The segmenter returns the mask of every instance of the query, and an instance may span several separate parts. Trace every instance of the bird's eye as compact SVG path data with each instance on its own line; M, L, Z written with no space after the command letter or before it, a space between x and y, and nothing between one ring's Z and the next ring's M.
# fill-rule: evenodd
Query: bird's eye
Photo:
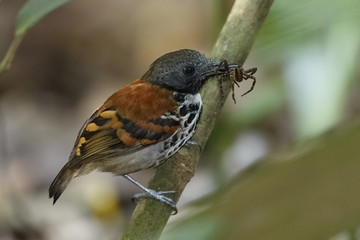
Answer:
M185 76L190 77L194 75L195 73L195 68L192 66L187 66L183 68L183 72Z

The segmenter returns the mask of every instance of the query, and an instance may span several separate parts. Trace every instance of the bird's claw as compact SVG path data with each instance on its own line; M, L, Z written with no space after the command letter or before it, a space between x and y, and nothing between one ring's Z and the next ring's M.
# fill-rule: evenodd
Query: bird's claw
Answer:
M198 143L195 141L188 140L185 144L186 147L190 147L194 146L199 148L200 152L202 152L202 146Z
M132 200L136 203L138 199L145 198L151 198L159 201L167 205L173 209L172 214L173 215L177 214L178 211L176 205L172 199L165 196L163 195L168 194L172 194L176 192L177 191L159 191L157 192L153 190L149 189L148 189L149 191L148 192L138 193L133 196Z

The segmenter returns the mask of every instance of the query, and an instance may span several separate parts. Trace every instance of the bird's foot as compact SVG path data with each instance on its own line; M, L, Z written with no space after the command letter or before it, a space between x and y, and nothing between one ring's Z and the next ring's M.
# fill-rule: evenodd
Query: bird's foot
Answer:
M134 202L137 202L138 199L145 198L151 198L159 201L167 205L173 209L172 214L173 215L175 215L178 211L176 205L172 199L165 196L163 195L168 194L172 194L176 192L177 191L160 191L156 192L156 191L151 189L147 189L147 191L142 193L135 194L132 199L133 199Z
M194 146L199 148L200 152L202 152L202 146L198 143L195 141L188 140L185 144L186 147L190 147Z

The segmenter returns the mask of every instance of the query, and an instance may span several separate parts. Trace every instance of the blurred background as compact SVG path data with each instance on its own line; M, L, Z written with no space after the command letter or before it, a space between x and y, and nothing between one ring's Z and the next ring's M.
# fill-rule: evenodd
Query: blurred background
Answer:
M242 83L240 89L236 89L237 104L228 99L202 157L195 175L180 199L178 216L171 217L162 239L328 239L335 240L360 239L360 147L360 84L359 79L360 27L360 2L356 0L303 0L275 0L269 14L243 67L257 67L257 84L250 94L240 97L252 83ZM167 52L183 48L196 49L208 56L233 2L229 0L198 1L136 0L76 0L68 3L52 12L29 30L15 57L11 70L0 75L0 240L35 239L63 240L68 239L118 239L135 206L130 197L140 190L120 177L94 172L73 181L54 207L48 197L48 187L62 166L66 163L79 129L92 112L105 101L107 97L127 83L141 76L155 59ZM0 4L0 58L4 56L13 37L16 16L25 0L2 0ZM149 170L133 175L145 185L154 171Z

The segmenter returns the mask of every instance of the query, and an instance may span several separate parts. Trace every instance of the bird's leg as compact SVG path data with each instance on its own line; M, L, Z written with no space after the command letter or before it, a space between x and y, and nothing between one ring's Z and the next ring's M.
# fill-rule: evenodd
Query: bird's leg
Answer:
M164 196L166 194L171 194L177 192L175 191L156 191L145 187L138 182L134 179L128 175L123 175L124 179L125 178L139 187L145 191L144 193L140 193L136 194L133 196L133 200L135 200L141 198L152 198L157 200L171 207L173 210L172 214L176 214L177 213L177 209L176 205L172 199Z
M199 146L199 144L195 141L188 140L185 144L186 147L197 146Z
M183 145L185 146L190 148L190 147L194 146L199 148L200 152L202 152L202 146L198 143L195 141L189 140Z

